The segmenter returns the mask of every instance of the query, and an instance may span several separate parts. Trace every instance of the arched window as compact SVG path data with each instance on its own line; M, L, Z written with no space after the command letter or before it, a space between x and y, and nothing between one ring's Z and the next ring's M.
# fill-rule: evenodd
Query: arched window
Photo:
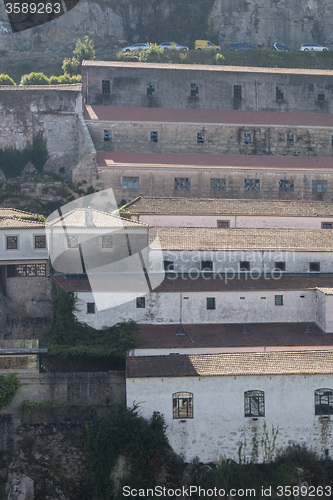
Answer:
M244 401L245 417L260 417L265 416L265 408L264 395L264 391L256 390L252 390L244 392Z
M189 392L179 392L173 394L173 418L178 419L189 418L193 418L193 394Z
M315 415L329 415L333 414L333 390L331 389L326 388L323 388L315 390Z

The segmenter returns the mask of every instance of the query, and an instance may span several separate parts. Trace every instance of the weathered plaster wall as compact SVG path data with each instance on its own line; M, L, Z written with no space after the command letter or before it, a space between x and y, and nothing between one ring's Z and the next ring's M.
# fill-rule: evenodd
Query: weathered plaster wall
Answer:
M314 390L321 388L331 388L333 384L332 375L295 376L291 374L286 376L191 377L127 379L127 404L130 405L139 398L142 402L142 415L148 419L154 411L159 411L164 415L167 428L167 435L174 450L184 456L185 460L191 460L196 457L205 462L218 460L221 456L239 461L238 451L246 440L247 446L241 451L250 461L253 449L253 437L258 442L258 460L262 460L262 448L260 444L263 433L263 424L266 422L269 439L272 439L272 425L279 430L276 441L275 449L285 448L292 443L303 444L324 456L326 448L331 456L333 454L332 435L332 422L330 418L324 420L319 416L315 416L314 401ZM260 417L256 420L244 417L244 392L249 390L262 390L265 394L265 417ZM186 391L193 393L193 419L173 419L172 393Z

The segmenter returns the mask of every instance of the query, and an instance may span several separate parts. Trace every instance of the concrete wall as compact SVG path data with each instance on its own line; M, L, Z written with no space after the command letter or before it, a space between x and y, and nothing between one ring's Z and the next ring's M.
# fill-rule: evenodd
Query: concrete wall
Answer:
M217 227L217 221L227 221L229 224L229 228L274 228L297 229L321 229L323 222L329 222L333 223L333 217L310 217L302 216L296 217L280 216L263 216L225 215L223 213L216 215L159 215L151 214L153 215L139 214L139 221L150 225L158 227L162 226L167 227ZM131 220L136 221L138 216L134 215ZM133 210L135 213L135 204Z
M94 188L100 190L112 187L117 201L126 200L127 202L138 196L162 196L166 197L183 196L189 197L230 198L266 199L319 200L329 201L333 200L333 173L328 170L311 169L305 170L283 170L246 168L210 167L200 168L168 165L159 167L146 165L142 166L134 166L118 165L110 167L97 166L97 173L91 181ZM122 176L139 177L139 189L123 189L122 184ZM175 190L175 177L190 178L190 190ZM327 191L320 193L312 193L312 180L323 180L327 182ZM245 191L245 179L260 179L260 191ZM225 179L226 189L219 191L211 190L210 178ZM294 192L279 191L279 180L294 180ZM76 172L76 181L82 180L86 178L91 179L91 174L87 175L83 172Z
M133 151L140 152L221 154L248 154L304 156L333 156L332 140L333 128L319 127L306 127L301 123L297 126L241 126L225 124L159 123L102 122L87 121L87 125L96 148L99 151L107 150L129 152ZM104 130L110 130L112 135L111 141L104 141ZM287 134L294 134L294 145L287 145ZM158 132L158 142L151 142L150 132ZM197 143L197 133L202 133L204 137L204 143ZM244 134L250 134L251 144L244 144Z
M83 92L87 104L140 107L224 109L287 111L314 112L332 112L333 102L331 75L329 73L301 74L298 70L294 73L280 72L243 71L236 67L214 66L214 70L203 66L168 65L148 64L139 66L134 63L114 63L99 66L97 61L95 66L82 66ZM110 94L102 94L102 80L110 80ZM153 96L147 96L147 83L155 83L155 92ZM234 99L234 85L241 85L241 99ZM284 95L281 101L276 99L276 86L283 88ZM195 84L198 88L198 97L191 97L191 84ZM318 89L325 89L325 101L318 101Z
M145 308L136 308L136 301L130 301L118 306L91 314L87 313L86 302L95 302L92 294L84 292L77 292L79 300L76 315L79 321L85 322L96 328L113 325L121 321L132 319L141 324L177 324L181 322L185 324L236 323L245 323L298 322L316 322L316 295L315 290L279 291L265 291L213 292L191 292L173 293L153 292L145 296ZM206 297L215 297L216 310L207 310ZM275 295L283 295L283 305L279 306L275 305Z
M263 458L261 442L264 422L266 422L269 439L272 439L272 426L279 431L276 440L275 449L285 448L292 443L303 444L317 451L323 457L326 449L332 457L333 452L332 435L332 420L315 415L314 400L314 391L318 388L333 388L333 375L296 376L291 374L282 376L195 377L127 379L127 404L132 405L133 401L142 401L142 415L149 419L154 411L159 411L164 415L167 428L166 432L171 445L176 452L183 455L186 461L196 457L205 462L218 460L221 456L239 462L238 451L243 444L242 456L250 461L253 450L253 438L258 443L259 461ZM244 392L249 390L262 390L265 394L265 417L260 417L256 420L244 416ZM193 419L173 419L172 393L186 391L193 393Z

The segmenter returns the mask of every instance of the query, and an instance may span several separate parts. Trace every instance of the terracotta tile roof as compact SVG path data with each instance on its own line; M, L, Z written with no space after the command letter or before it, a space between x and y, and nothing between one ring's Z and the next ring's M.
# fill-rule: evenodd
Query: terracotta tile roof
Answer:
M322 292L326 295L333 295L333 288L327 288L321 287L317 287L318 290Z
M333 171L333 157L303 156L245 155L229 155L197 154L155 153L128 153L107 151L98 151L96 157L97 165L101 167L117 167L135 169L167 168L188 169L207 168L208 165L211 169L249 169L280 170L284 171L288 170L314 170Z
M244 333L244 324L186 324L185 328L193 343L186 334L182 335L177 334L178 330L183 332L179 324L161 325L149 325L139 324L136 334L139 342L136 349L164 349L171 348L175 349L220 348L251 348L269 346L273 348L281 348L287 346L333 346L333 333L324 333L313 323L262 323L250 324L246 323L246 333Z
M236 353L184 355L171 354L167 356L147 356L127 357L126 378L167 377L186 377L190 376L201 377L213 376L276 375L333 374L333 350L296 351L248 352Z
M271 74L269 73L280 74L324 75L333 76L333 70L308 69L294 68L277 68L257 67L235 66L228 66L189 64L178 64L156 63L123 62L116 61L83 60L82 65L84 67L93 67L126 68L153 69L181 70L198 71L210 71L223 73L227 72L242 73L260 73Z
M1 206L0 211L0 218L11 217L17 215L15 216L30 217L35 217L38 215L36 214L24 211L18 209L10 208L2 208Z
M305 217L333 217L333 206L332 202L316 201L292 201L288 200L284 201L242 199L209 198L149 197L140 196L125 205L126 210L133 214L162 215L216 215L220 216L247 215L282 216Z
M27 86L19 85L9 85L5 86L5 85L0 86L0 91L27 91L38 90L44 92L50 90L63 90L76 91L80 92L82 89L82 84L81 83L77 84L70 84L48 85L25 85Z
M100 228L149 228L148 224L133 221L94 209L90 209L92 218L93 227ZM68 229L69 227L80 228L87 227L86 218L87 209L83 208L76 208L53 220L46 225L56 227L61 227L66 226Z
M328 128L332 129L333 125L331 114L327 113L308 113L253 111L217 110L191 109L144 108L146 107L135 108L108 106L96 106L86 105L84 113L84 118L88 121L139 122L176 123L190 123L204 125L215 124L241 126L249 125L247 126L293 126L298 128L303 127L313 127Z
M267 278L252 279L251 277L239 276L226 278L222 277L203 278L191 279L186 276L173 279L167 278L157 287L152 292L159 292L169 293L178 292L203 292L246 291L270 291L297 290L301 291L309 289L322 288L330 288L333 284L333 277L319 276L291 276L285 275L278 279ZM81 292L91 292L89 281L84 275L56 275L52 277L63 289ZM132 289L135 285L135 280L138 279L140 285L142 277L137 277L124 273L120 275L112 276L113 283L119 283L119 288L123 283L128 291L128 283L132 284ZM109 289L110 276L101 276L98 285L99 290Z
M330 252L333 250L333 235L332 231L321 229L254 229L250 228L242 229L225 229L196 227L192 228L182 227L156 227L162 250L175 250L179 251L186 250L209 250L213 251L222 250L236 250L241 251L262 250L266 250L310 252L319 252L323 251ZM155 248L154 243L152 243L151 248Z
M45 229L45 223L43 222L32 221L21 219L17 219L9 217L7 218L1 217L0 220L0 229Z

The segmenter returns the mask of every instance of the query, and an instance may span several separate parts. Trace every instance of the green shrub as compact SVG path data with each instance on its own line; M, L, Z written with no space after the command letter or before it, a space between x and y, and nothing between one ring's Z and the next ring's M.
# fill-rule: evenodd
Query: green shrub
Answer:
M37 73L31 72L33 73L23 75L19 84L24 86L27 85L49 85L49 78L45 75L42 73Z
M4 74L0 74L0 85L16 85L16 84L13 79L8 76L9 75Z
M21 386L17 373L11 373L7 375L0 375L0 409L4 408L9 404L18 388Z

